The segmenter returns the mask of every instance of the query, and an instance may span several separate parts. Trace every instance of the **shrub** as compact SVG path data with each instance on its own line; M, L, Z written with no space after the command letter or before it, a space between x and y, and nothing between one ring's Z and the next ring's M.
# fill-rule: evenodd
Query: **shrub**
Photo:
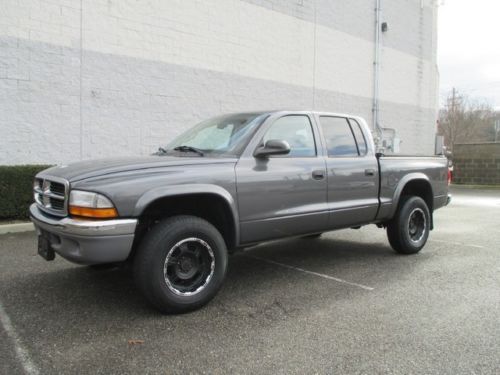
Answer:
M0 220L27 220L29 217L28 210L30 205L33 201L33 181L36 174L41 171L51 166L47 165L18 165L16 166L0 166Z

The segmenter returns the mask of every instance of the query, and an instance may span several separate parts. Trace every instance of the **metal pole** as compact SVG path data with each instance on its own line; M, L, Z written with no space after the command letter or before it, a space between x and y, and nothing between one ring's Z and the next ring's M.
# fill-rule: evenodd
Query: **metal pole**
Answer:
M379 87L380 65L380 34L381 4L381 0L376 0L375 17L375 44L374 63L373 61L374 69L374 82L373 103L372 107L373 119L373 128L377 133L378 137L378 141L380 141L382 137L382 131L380 127L379 120Z

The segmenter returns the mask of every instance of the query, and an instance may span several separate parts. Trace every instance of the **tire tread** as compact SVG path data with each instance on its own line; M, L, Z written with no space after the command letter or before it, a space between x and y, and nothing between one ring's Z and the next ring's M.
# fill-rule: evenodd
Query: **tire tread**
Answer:
M227 251L224 240L216 228L208 222L198 217L185 215L180 215L168 218L161 221L151 228L146 234L139 245L134 261L133 268L133 274L137 287L150 303L159 310L165 313L181 313L197 309L207 303L213 296L217 292L218 288L206 298L203 298L193 303L188 303L181 305L166 301L160 289L157 285L151 271L155 264L158 255L157 251L161 251L162 245L165 241L174 238L188 229L189 232L197 232L209 233L213 238L211 239L219 245L226 258L222 259L223 265L223 274L225 275L227 264Z
M418 253L426 243L429 232L429 228L427 231L426 238L422 245L417 247L413 246L406 238L406 224L401 220L405 219L402 217L410 205L417 205L421 206L426 214L427 224L428 228L430 224L430 215L428 207L424 200L421 197L406 195L401 198L396 213L392 220L387 224L387 234L390 245L397 253L408 255Z

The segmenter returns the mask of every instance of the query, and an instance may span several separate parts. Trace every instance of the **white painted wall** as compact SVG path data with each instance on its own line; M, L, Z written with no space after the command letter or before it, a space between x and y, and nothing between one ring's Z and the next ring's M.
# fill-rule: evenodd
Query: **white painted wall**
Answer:
M228 111L281 108L318 109L345 112L352 110L369 118L373 83L373 42L356 29L366 29L368 20L356 17L375 5L369 1L357 2L344 16L352 20L346 28L314 22L322 3L311 2L315 15L310 19L240 0L155 0L151 1L59 0L3 0L0 16L0 93L2 100L0 104L0 164L49 162L54 163L111 155L146 154L175 134L202 117ZM403 140L402 152L433 153L437 84L435 55L416 54L407 48L395 48L396 43L387 43L382 50L380 94L382 125L397 128ZM428 1L407 0L407 17L433 17L425 22L433 25L436 11ZM433 34L423 30L389 30L389 33L409 33L408 41L435 50ZM399 0L386 1L383 6L387 8ZM295 1L290 1L290 7L299 7ZM413 32L421 34L421 39L415 39Z

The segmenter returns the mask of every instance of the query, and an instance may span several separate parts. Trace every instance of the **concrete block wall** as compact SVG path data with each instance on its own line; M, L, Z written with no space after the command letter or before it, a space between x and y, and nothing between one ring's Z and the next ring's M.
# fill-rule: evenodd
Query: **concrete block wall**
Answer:
M454 183L461 184L488 185L500 185L500 143L476 143L472 144L455 144L453 148L454 178L453 179Z
M126 155L150 154L174 136L204 118L226 112L268 109L311 109L351 113L364 116L371 123L372 113L375 1L359 0L148 0L3 0L0 9L0 164L41 163L63 163L90 158ZM384 0L383 20L389 24L389 32L382 34L380 119L382 126L396 129L402 141L401 153L433 154L437 100L436 37L436 7L431 0Z

